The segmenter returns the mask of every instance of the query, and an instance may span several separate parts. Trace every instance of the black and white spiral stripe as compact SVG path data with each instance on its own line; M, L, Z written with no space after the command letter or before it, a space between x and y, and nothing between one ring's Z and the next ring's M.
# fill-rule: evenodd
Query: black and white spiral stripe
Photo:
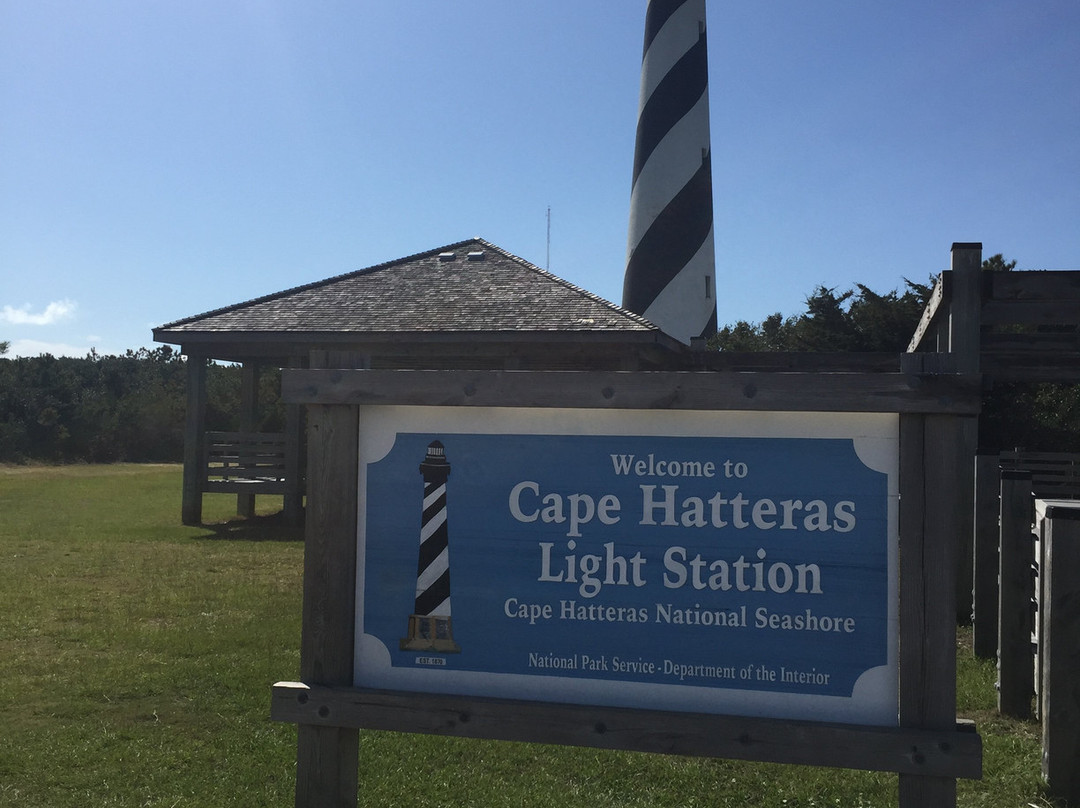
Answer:
M650 0L647 13L631 202L627 263L622 306L647 318L669 334L688 344L693 337L711 335L716 329L715 261L714 257L705 0Z
M421 525L414 615L425 617L430 616L451 617L446 484L450 471L441 442L435 441L429 445L425 459L420 468L424 483L424 493Z

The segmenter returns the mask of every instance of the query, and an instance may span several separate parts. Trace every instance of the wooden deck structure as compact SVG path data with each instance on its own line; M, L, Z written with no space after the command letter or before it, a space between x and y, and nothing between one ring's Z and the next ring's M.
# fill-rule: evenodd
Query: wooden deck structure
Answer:
M980 373L986 388L998 382L1080 382L1080 271L982 271L982 245L978 243L953 244L951 268L941 273L907 350L941 354L961 372ZM980 543L976 529L987 531L988 521L976 518L980 507L976 500L976 456L979 451L996 453L1014 447L979 447L977 416L963 421L964 457L970 459L962 466L965 517L960 529L961 561L959 568L957 618L966 622L977 609L972 602L979 600L978 589L992 586L996 600L996 553L992 565L980 562L973 548ZM983 543L997 546L996 523L993 536L985 536ZM997 491L996 481L983 481L983 489ZM984 465L984 478L990 468Z

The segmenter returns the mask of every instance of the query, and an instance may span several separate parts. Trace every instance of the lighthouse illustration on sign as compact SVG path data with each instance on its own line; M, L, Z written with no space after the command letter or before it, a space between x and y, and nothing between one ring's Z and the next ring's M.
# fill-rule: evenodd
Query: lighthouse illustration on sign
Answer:
M416 590L413 614L409 615L407 637L400 640L400 650L445 653L458 653L462 649L453 639L451 611L446 487L450 471L443 444L436 440L429 444L425 457L419 468L423 481L423 494Z

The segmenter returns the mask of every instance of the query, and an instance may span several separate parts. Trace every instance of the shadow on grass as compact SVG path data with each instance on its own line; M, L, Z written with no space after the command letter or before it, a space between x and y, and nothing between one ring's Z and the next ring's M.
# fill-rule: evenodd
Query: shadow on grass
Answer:
M198 537L202 539L249 542L303 542L304 538L303 517L298 525L291 525L282 512L269 515L262 515L249 518L238 517L215 523L204 523L200 528L209 532Z

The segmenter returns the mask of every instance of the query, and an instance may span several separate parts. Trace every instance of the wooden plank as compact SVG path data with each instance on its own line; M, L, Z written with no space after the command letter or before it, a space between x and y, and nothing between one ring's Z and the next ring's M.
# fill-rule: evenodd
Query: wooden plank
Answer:
M863 373L898 372L900 355L892 352L841 353L793 352L780 351L769 352L704 351L692 354L694 370L713 371L767 371L798 372L859 372Z
M953 244L951 252L951 266L953 282L953 293L949 311L949 340L948 351L957 357L959 371L965 373L979 373L979 363L981 312L983 305L981 287L982 244Z
M1040 647L1043 675L1041 686L1043 733L1043 775L1052 796L1071 805L1080 805L1080 720L1080 680L1076 677L1080 666L1080 502L1076 506L1048 506L1046 514L1050 528L1044 532L1044 563L1041 572L1047 578L1045 582Z
M1022 719L1030 718L1034 688L1034 662L1031 645L1034 586L1032 567L1034 560L1034 543L1031 531L1032 515L1031 476L1027 471L1002 471L1000 488L999 599L999 661L998 710L1004 715Z
M241 375L241 394L240 421L241 429L249 433L255 431L255 427L258 405L259 367L255 361L247 361L242 364ZM239 491L237 495L237 515L246 518L254 517L256 510L255 492Z
M958 516L955 505L956 484L960 463L960 436L956 419L941 415L902 415L900 421L900 650L900 726L940 731L955 725L955 599ZM902 773L899 779L900 807L907 808L930 805L952 808L956 805L956 781L948 777L915 777Z
M972 620L974 593L975 476L975 459L978 448L978 418L969 416L961 416L956 419L961 443L955 493L955 504L958 522L954 539L957 543L956 574L956 620L959 625L966 625Z
M982 322L986 325L1022 324L1033 325L1055 325L1080 323L1080 299L1076 298L1071 299L1061 298L1054 300L990 300L985 303L982 313Z
M358 411L355 407L315 406L309 408L309 490L305 536L304 574L300 674L305 682L326 686L352 684L355 609L358 446ZM303 727L298 735L296 808L356 808L358 775L358 735L356 729Z
M975 489L973 601L973 652L976 657L984 659L996 659L998 646L998 547L999 539L998 530L1000 482L999 460L998 453L976 455Z
M271 495L283 495L286 491L286 484L282 481L234 480L211 480L204 481L204 493L248 494Z
M202 464L207 394L206 382L207 374L207 361L205 356L195 353L189 353L186 360L187 390L187 402L185 419L182 498L182 522L186 525L199 525L202 520L202 485L203 475Z
M1080 357L1069 355L1045 355L1035 358L1028 356L1013 354L983 353L981 366L984 374L997 381L1028 382L1080 382Z
M910 374L801 374L797 373L597 372L338 370L311 369L283 372L283 398L293 403L386 404L452 406L587 407L606 409L672 409L848 412L942 412L977 415L980 405L981 383L979 375L925 376Z
M450 736L562 744L599 748L829 766L900 772L914 775L977 778L981 776L981 740L971 727L954 725L942 731L801 722L747 717L673 713L629 709L365 690L357 688L312 688L302 683L282 683L273 687L271 715L274 720L317 725L399 730Z
M1064 299L1080 300L1080 270L1028 271L995 272L987 273L990 277L990 297L995 300L1057 301Z
M1057 331L1043 331L1031 333L999 333L987 332L980 335L981 350L985 353L998 352L1005 354L1018 354L1030 357L1044 353L1075 352L1080 349L1080 332L1073 330L1067 332Z
M288 524L299 527L303 518L303 482L304 478L303 467L303 414L300 404L287 404L285 408L285 448L286 468L285 475L286 489L283 495L283 511ZM303 363L299 360L293 360L292 367L299 367Z
M326 685L351 683L352 667L354 592L356 576L356 515L358 458L358 413L353 407L315 407L309 411L309 477L311 485L308 501L304 567L303 631L301 649L301 675L305 681Z
M939 349L935 345L928 344L928 337L934 333L942 319L946 316L952 293L952 279L950 270L940 274L923 311L921 318L909 343L907 351L913 353L922 350L935 352Z

